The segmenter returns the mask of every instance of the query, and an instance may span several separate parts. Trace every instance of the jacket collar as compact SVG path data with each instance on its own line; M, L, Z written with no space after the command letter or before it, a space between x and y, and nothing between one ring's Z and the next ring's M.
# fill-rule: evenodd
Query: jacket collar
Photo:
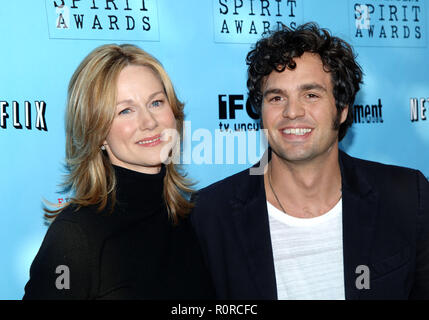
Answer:
M365 293L365 289L359 290L356 285L356 280L359 275L355 270L359 265L370 266L370 258L371 248L375 233L375 224L378 212L378 195L369 182L365 172L357 162L361 160L350 157L344 152L340 151L339 156L342 180L343 212L343 245L345 288L346 299L357 299L362 298Z
M363 292L356 287L356 279L359 275L355 269L360 265L369 265L370 252L375 226L376 214L378 210L378 198L364 174L356 164L356 160L340 150L339 159L342 181L343 205L343 247L345 295L346 299L359 299ZM235 184L235 195L230 203L233 209L233 218L236 229L246 254L249 270L261 299L277 299L276 281L269 225L263 174L257 175L250 175L250 169L242 173L249 176L242 179L245 183ZM259 167L261 163L257 163L253 168Z
M341 150L339 150L339 161L341 173L342 181L342 187L343 191L346 190L355 194L359 194L361 196L365 196L372 191L372 186L367 180L366 176L356 167L356 158L353 158Z
M341 150L339 150L339 160L342 182L342 192L346 191L361 196L365 197L368 193L372 192L372 187L360 170L357 168L355 163L356 159L350 156ZM261 167L261 160L245 172L249 176L245 185L235 185L235 193L236 199L240 202L247 203L251 199L255 198L255 192L261 192L261 189L264 189L264 177L261 170L255 170L262 174L252 174L251 170ZM267 159L270 160L270 149L267 150ZM264 199L265 201L265 190L263 190Z
M240 183L235 185L235 198L232 198L230 205L233 209L232 215L236 230L245 252L248 268L256 289L257 299L266 300L277 300L277 294L275 273L267 209L263 170L258 174L251 174L253 169L260 167L261 161L251 168L241 173L247 176L239 180L245 184Z

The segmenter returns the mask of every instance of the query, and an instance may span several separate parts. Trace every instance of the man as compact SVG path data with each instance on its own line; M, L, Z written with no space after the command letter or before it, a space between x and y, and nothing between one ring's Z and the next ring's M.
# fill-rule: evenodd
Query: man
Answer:
M338 143L345 135L353 120L352 106L362 78L362 71L355 59L352 49L347 43L310 22L293 30L285 28L259 41L247 57L249 99L254 109L259 112L268 140L270 157L265 172L261 175L251 174L252 168L218 182L200 191L192 217L219 299L392 299L429 298L429 183L419 171L352 158L338 149Z

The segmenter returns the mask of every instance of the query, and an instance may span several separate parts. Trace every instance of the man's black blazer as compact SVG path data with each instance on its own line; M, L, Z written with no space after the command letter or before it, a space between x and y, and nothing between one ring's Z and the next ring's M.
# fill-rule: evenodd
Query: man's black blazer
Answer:
M343 206L343 243L345 299L429 299L429 182L419 171L362 160L351 157L341 151L339 157L342 178ZM277 292L263 175L252 175L246 170L216 183L200 191L196 198L196 206L192 214L192 220L204 253L205 260L210 270L218 299L277 299ZM370 289L357 289L356 281L360 274L355 268L360 265L368 266L370 274Z

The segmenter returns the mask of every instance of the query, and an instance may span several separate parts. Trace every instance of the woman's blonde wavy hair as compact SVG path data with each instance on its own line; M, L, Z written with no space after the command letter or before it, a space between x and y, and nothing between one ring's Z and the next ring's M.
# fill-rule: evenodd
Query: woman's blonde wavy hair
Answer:
M148 67L159 77L176 120L177 130L181 136L183 126L184 114L183 110L184 106L177 97L170 79L160 62L152 56L136 46L128 44L118 45L111 44L101 46L93 50L81 63L71 78L68 89L68 98L66 116L66 166L68 173L63 184L64 189L72 192L73 196L64 204L55 210L45 209L45 217L52 220L65 208L70 205L75 205L77 210L81 207L96 205L98 211L104 210L108 204L113 212L116 201L116 181L113 167L106 153L101 151L100 147L105 139L111 127L115 115L116 101L116 84L119 73L128 65L135 65ZM166 166L163 195L169 215L174 223L178 223L178 217L185 217L194 205L186 198L192 191L192 184L178 169L174 163L170 161Z

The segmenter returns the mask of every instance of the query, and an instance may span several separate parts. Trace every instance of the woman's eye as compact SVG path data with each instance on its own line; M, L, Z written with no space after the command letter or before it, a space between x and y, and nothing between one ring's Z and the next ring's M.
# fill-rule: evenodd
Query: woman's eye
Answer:
M161 106L163 101L161 100L156 100L152 102L151 105L153 107L157 107Z
M119 115L127 114L131 112L132 111L128 108L124 109L123 110L119 112Z

